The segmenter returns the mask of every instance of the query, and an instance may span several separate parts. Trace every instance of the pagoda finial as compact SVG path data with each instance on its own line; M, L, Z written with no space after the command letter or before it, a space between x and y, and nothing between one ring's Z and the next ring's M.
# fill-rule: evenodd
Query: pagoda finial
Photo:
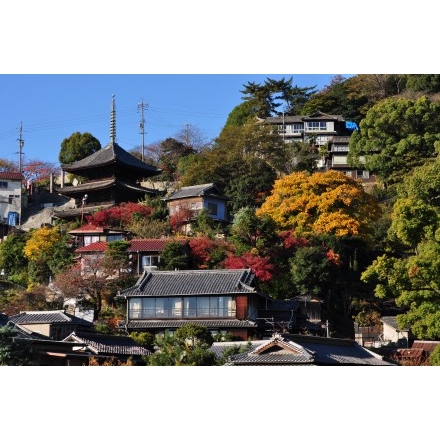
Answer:
M115 95L112 95L112 104L111 111L110 130L110 143L115 143L116 141L116 119L115 100Z

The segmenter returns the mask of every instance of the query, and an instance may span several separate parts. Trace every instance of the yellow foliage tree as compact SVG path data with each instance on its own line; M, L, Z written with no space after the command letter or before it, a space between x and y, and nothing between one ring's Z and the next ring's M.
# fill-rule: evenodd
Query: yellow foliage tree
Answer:
M371 222L379 218L381 211L376 199L365 191L360 183L341 172L332 170L326 172L309 174L305 172L296 172L275 181L271 194L256 212L257 216L267 215L273 219L280 230L295 229L297 233L305 235L310 234L330 234L338 236L355 235L367 235L370 231Z
M52 250L53 246L61 240L61 236L59 232L56 228L46 227L42 227L44 228L37 229L32 232L24 247L24 252L26 256L29 260L34 262L39 261L48 256Z

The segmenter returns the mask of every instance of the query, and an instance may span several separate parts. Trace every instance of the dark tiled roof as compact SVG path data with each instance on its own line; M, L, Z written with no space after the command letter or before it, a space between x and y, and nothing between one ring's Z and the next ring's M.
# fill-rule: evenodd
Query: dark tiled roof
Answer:
M77 342L82 344L86 344L88 348L97 354L104 355L138 355L142 356L152 354L149 350L141 346L128 336L113 335L109 335L98 333L94 333L80 332L76 331L64 339L63 341L73 342Z
M395 364L383 360L382 357L366 349L353 341L309 336L291 335L286 335L283 339L284 344L277 343L271 347L270 340L256 341L252 341L250 350L244 353L231 356L231 364L241 365L343 365L384 366L391 366ZM247 342L242 342L214 343L210 350L215 352L217 356L220 356L225 348L237 345L246 346Z
M120 292L118 296L124 297L139 296L167 296L200 295L237 294L241 294L255 291L253 284L254 276L250 269L222 269L220 270L193 270L171 271L162 271L144 272L133 287L128 288Z
M332 120L345 121L345 120L342 115L331 115L323 113L323 112L318 111L308 116L304 116L301 118L305 121L320 120Z
M66 186L62 188L57 189L57 192L64 195L70 195L84 192L101 191L105 189L114 188L112 187L126 188L132 191L140 192L138 193L143 194L158 194L158 191L144 187L140 185L136 185L113 178L111 179L95 180L73 186Z
M112 188L116 185L116 181L115 177L110 179L105 179L101 180L91 181L73 186L66 186L62 188L57 189L57 192L64 195L75 194L79 192L85 191L89 192L93 190L100 190Z
M399 326L397 322L396 316L383 316L382 318L381 316L381 321L384 323L397 330L399 327ZM409 330L406 328L404 329L400 329L401 330Z
M17 180L23 180L24 178L21 172L0 172L0 179Z
M271 339L262 341L258 344L253 345L249 351L242 353L230 356L230 364L235 365L309 365L314 363L314 354L297 343L285 339L276 333Z
M384 361L381 356L366 349L353 340L345 339L329 338L301 335L289 335L289 339L293 340L301 345L305 348L316 353L315 359L315 363L319 365L364 365L377 366L394 365L394 364Z
M281 123L287 124L292 123L302 123L303 121L324 120L336 120L343 121L345 120L342 115L331 115L320 112L315 112L314 114L308 115L281 116L270 117L262 120L267 122L276 124Z
M74 172L86 168L94 168L113 163L119 163L130 168L145 171L145 177L159 174L161 171L160 169L145 163L135 157L126 151L114 142L110 142L107 146L97 151L91 155L81 160L63 166L63 170L70 172Z
M199 185L183 187L165 199L167 200L171 200L203 196L210 196L218 198L229 199L222 194L216 186L212 182L207 184Z
M36 332L34 332L18 324L14 323L11 320L7 325L13 326L16 329L17 333L17 337L21 339L33 340L50 341L54 341L49 337L44 335Z
M122 328L135 329L147 328L156 329L160 329L164 328L169 329L182 327L187 324L193 324L204 327L211 328L254 328L258 325L252 321L232 319L227 319L223 320L219 319L214 319L210 320L131 320L126 323L122 322L118 326Z
M130 246L127 251L128 253L137 252L149 252L147 251L155 252L159 252L163 251L166 245L171 242L177 241L182 244L188 243L188 239L181 239L177 240L173 239L132 239L130 242Z
M61 310L55 311L32 311L22 312L18 314L11 316L9 320L17 324L26 324L49 323L69 323L81 325L92 326L92 324L88 321L69 314Z

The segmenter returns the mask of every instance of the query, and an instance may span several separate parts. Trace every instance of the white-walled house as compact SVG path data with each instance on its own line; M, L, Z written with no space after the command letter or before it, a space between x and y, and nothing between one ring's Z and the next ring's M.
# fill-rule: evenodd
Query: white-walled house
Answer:
M22 194L21 196L23 176L21 172L0 172L0 217L1 223L13 226L17 226L20 222L22 206Z

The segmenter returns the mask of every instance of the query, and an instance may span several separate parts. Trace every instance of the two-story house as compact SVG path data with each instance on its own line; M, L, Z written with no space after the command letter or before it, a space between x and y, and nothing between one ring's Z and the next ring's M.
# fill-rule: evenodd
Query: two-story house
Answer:
M257 290L255 276L250 269L217 269L210 270L146 271L140 276L135 285L119 292L117 296L119 300L126 300L126 318L119 326L129 332L138 331L161 335L166 331L172 334L176 329L190 322L207 328L214 334L230 333L239 339L262 338L277 332L304 332L316 334L322 334L320 302L310 298L298 297L286 300L274 300Z
M354 168L348 165L347 157L349 150L349 141L352 132L358 129L357 124L351 121L347 121L342 115L330 115L319 111L310 115L304 116L279 116L267 118L261 121L275 126L278 133L283 139L285 143L302 142L310 145L316 156L318 169L324 171L332 169L343 172L353 178L361 180L363 184L367 186L375 182L375 178L367 170ZM325 147L323 152L322 147Z
M259 324L257 320L258 309L263 307L268 298L256 289L254 274L248 269L238 269L234 270L200 270L156 271L144 272L135 285L118 293L117 298L126 300L127 306L127 313L126 320L119 325L128 332L143 331L155 334L162 334L166 331L172 333L178 328L188 323L196 324L207 328L213 333L230 333L244 340L259 335Z
M164 199L166 201L170 217L180 212L187 216L185 225L184 232L190 232L191 228L191 223L204 209L212 219L224 225L229 223L227 207L227 201L230 199L224 195L214 183L208 183L206 184L183 187Z
M20 224L22 201L21 191L23 178L22 172L0 172L0 224L11 226L16 226ZM3 236L5 235L2 230Z

